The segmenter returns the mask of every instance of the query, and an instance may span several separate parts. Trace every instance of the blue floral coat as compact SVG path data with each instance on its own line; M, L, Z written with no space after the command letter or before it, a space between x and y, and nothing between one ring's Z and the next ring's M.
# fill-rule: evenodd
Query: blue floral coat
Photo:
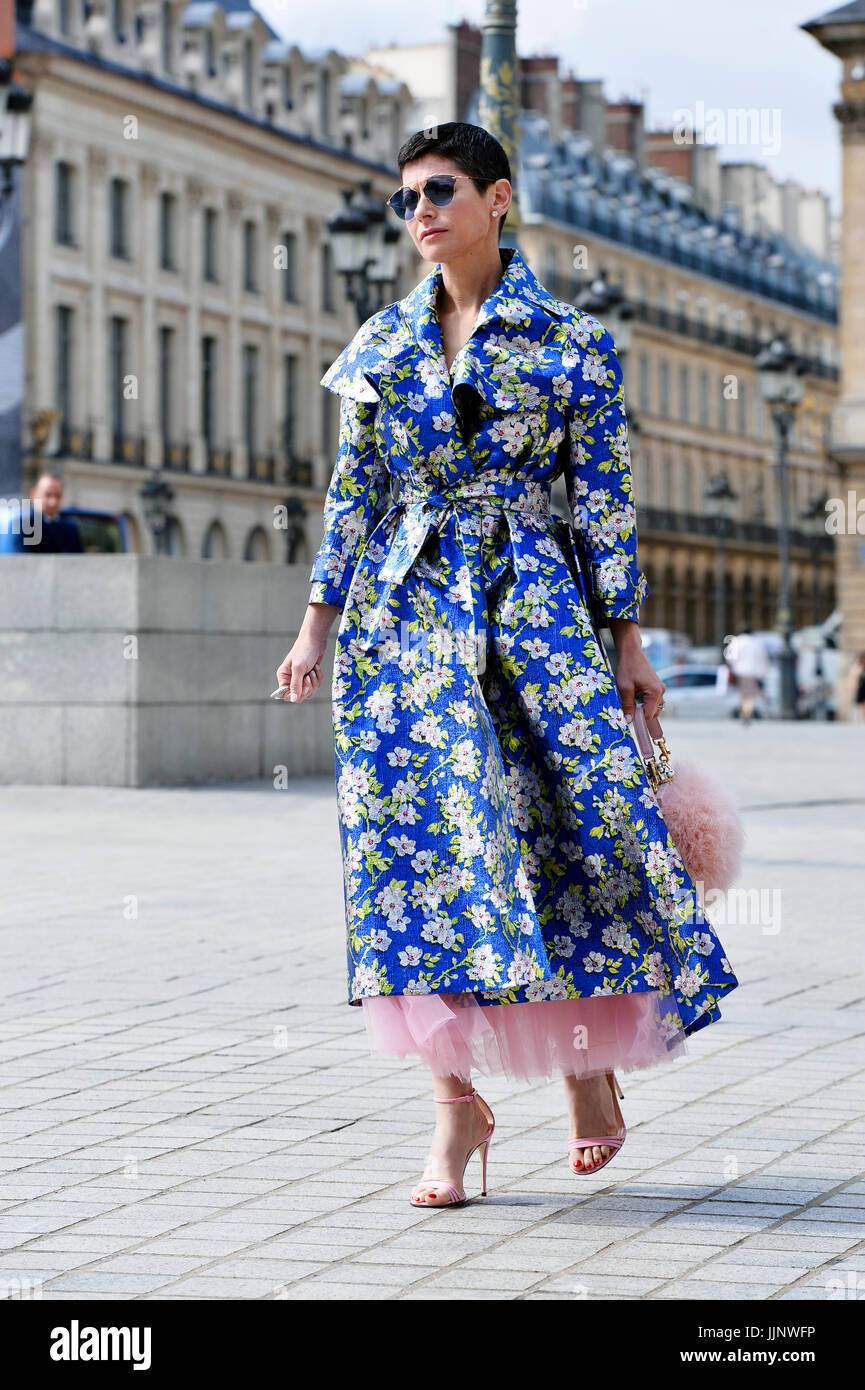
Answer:
M581 573L549 503L551 480L564 471L569 504L582 539L593 595L607 617L636 618L649 586L640 568L621 372L612 338L599 322L547 293L518 252L502 250L504 272L448 372L436 309L440 264L404 298L371 315L321 379L341 400L338 456L325 503L323 540L312 567L310 599L340 607L332 690L338 813L343 857L351 1004L373 995L474 992L482 1005L658 990L669 1035L694 1031L719 1017L718 1000L738 984L662 819L625 719L611 668L591 624Z

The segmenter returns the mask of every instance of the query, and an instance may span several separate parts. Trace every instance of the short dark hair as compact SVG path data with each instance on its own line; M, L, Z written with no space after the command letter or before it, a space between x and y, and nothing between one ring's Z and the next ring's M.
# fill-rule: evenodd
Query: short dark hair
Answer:
M504 178L511 182L511 169L505 149L485 128L464 122L448 122L440 125L434 125L409 136L397 152L397 163L401 174L405 165L432 153L440 154L450 159L467 175L471 177L478 191L482 193L496 180ZM499 219L498 233L500 241L506 214Z

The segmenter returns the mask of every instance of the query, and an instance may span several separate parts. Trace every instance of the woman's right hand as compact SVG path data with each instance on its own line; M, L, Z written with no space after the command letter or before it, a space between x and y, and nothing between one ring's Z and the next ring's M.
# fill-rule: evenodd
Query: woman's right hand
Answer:
M296 702L308 698L319 687L322 677L322 663L326 649L327 635L333 619L340 611L330 604L310 604L295 642L277 671L277 684L288 688L289 694L282 699Z

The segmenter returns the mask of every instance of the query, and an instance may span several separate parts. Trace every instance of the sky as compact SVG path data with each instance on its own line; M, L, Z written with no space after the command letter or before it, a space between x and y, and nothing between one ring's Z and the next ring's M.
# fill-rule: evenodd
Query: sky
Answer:
M668 127L690 111L697 125L700 111L713 121L710 143L718 143L721 160L759 161L776 175L828 193L837 212L840 200L840 135L830 107L839 97L840 62L797 26L838 6L842 0L644 0L518 0L517 48L520 55L558 54L562 73L572 69L579 78L602 78L607 99L634 98L645 101L648 129ZM333 47L349 56L361 54L367 46L430 42L443 38L445 26L464 19L481 25L485 0L431 0L412 6L401 0L319 0L313 5L292 0L251 0L280 36L302 48ZM757 143L743 140L729 111L754 107L761 113L762 133Z

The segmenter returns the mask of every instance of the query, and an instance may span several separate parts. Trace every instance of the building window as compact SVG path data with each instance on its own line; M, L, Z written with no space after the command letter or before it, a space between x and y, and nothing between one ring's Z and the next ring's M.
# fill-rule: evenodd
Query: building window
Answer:
M69 306L59 305L56 307L55 330L55 405L60 414L60 425L67 428L73 423L71 414L73 366L72 356L73 346L73 311Z
M243 75L244 102L248 109L253 106L254 96L254 55L252 43L247 39L244 44L243 55Z
M659 363L659 407L661 416L666 419L670 419L670 378L669 365L667 361L663 360Z
M651 505L653 500L653 465L651 453L647 450L642 458L641 466L642 484L640 491L640 501L646 505Z
M331 132L330 113L331 81L328 69L323 69L320 74L319 86L320 116L320 127L321 133L325 138L329 137Z
M650 407L650 361L647 353L641 353L639 360L639 396L641 409L648 411Z
M545 251L545 260L544 281L546 285L553 288L554 294L558 285L559 271L559 260L558 249L555 244L548 244Z
M72 165L60 160L55 167L55 240L59 243L74 247L73 220L73 205L74 171Z
M722 376L718 415L718 428L720 432L725 433L729 430L729 400L726 394L726 388Z
M161 13L161 54L163 71L168 74L173 74L173 47L174 43L173 20L170 2L164 0Z
M244 288L248 292L257 292L258 288L257 275L257 230L255 222L251 220L245 220L243 227Z
M209 450L214 448L216 432L217 342L213 336L205 336L202 341L201 369L202 373L201 388L201 433Z
M297 357L292 354L285 354L283 360L283 447L286 459L290 462L296 453Z
M285 302L297 302L297 236L292 232L286 231L283 236L283 244L285 248L285 262L283 270L283 298Z
M702 427L710 428L710 389L709 376L707 370L701 370L699 380L699 422Z
M663 459L661 469L661 506L669 509L672 505L672 459L668 456Z
M332 469L333 461L335 457L338 438L338 413L340 409L340 402L342 398L329 391L324 391L322 405L322 445L328 472ZM328 369L330 362L322 364L321 376Z
M333 279L332 248L328 242L323 242L321 248L321 275L322 279L321 288L322 310L333 312L334 308Z
M292 109L294 104L293 97L293 89L292 72L287 68L282 69L282 78L281 82L283 107L288 110Z
M162 269L173 271L177 269L174 256L176 200L170 192L163 192L160 196L160 264Z
M117 43L125 43L127 35L127 11L126 0L113 0L112 7L112 26L114 38Z
M110 182L110 255L125 259L129 259L128 234L128 184L124 179L112 178Z
M690 421L690 375L689 368L685 365L681 365L679 375L679 393L680 417L682 421Z
M124 383L126 372L127 320L118 316L112 316L110 320L110 367L110 413L111 427L114 443L113 456L122 457L122 439L125 433L126 415L124 392Z
M173 404L172 395L174 344L174 330L166 325L159 328L159 412L160 430L163 440L166 444L173 439Z
M685 459L680 466L680 490L681 508L683 512L689 513L693 512L693 477L691 463Z
M207 30L205 34L205 57L206 73L209 78L214 78L217 74L214 38L211 31Z
M740 382L739 386L738 409L738 430L741 435L747 436L748 430L747 389L744 383Z
M257 454L257 437L256 433L257 419L258 348L253 345L243 345L243 428L248 458L250 465Z
M218 213L214 208L204 208L202 228L203 240L203 278L207 281L214 283L218 282L218 252L217 241Z

